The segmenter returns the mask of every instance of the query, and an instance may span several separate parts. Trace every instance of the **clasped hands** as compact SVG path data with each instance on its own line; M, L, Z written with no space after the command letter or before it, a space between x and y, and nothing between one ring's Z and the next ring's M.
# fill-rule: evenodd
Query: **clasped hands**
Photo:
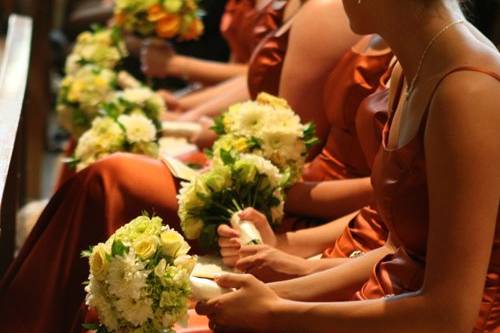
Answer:
M196 310L198 314L207 316L209 320L209 327L217 333L228 332L272 331L274 314L285 301L276 295L274 291L261 280L268 281L292 277L298 274L293 272L300 270L299 266L293 263L298 259L275 248L279 240L270 227L266 217L255 209L249 208L240 213L240 218L255 224L263 239L265 245L258 245L240 246L239 232L226 225L221 225L218 229L220 251L225 265L252 274L225 274L215 279L219 286L226 288L233 288L237 290L198 304Z

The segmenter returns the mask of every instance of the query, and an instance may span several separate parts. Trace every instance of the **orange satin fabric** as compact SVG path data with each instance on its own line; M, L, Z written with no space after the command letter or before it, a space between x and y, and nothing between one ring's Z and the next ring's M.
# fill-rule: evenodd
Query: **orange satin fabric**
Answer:
M84 297L82 282L88 278L88 262L80 257L80 252L90 245L106 240L116 229L140 214L145 210L161 217L172 227L179 229L176 194L179 185L162 162L138 155L124 154L115 154L98 162L69 179L52 198L18 256L5 275L0 283L0 318L4 332L29 333L40 332L69 333L72 327L80 329L81 314L79 310Z
M320 154L306 167L302 178L307 181L322 181L347 179L369 176L373 157L380 144L381 130L387 118L387 89L383 86L387 78L388 68L393 55L390 51L376 54L361 54L351 50L345 54L332 71L325 87L325 107L328 119L331 123L331 129L326 143ZM387 231L373 206L362 207L359 213L352 219L341 235L332 246L324 251L323 258L346 258L357 253L365 253L383 245L387 237Z
M266 92L275 95L279 95L279 86L283 63L288 43L289 30L278 36L277 33L282 22L285 7L284 3L276 5L272 2L266 9L266 16L268 21L275 23L275 29L267 34L260 42L256 48L250 60L248 72L248 88L252 99L255 99L259 92ZM261 27L256 27L256 32L265 31ZM273 25L268 23L265 27L270 27Z
M255 7L255 0L229 0L225 7L225 11L221 19L220 30L227 42L231 51L232 60L237 63L247 63L249 60L255 45L253 32L259 12Z
M333 179L343 179L365 177L370 176L370 170L361 147L355 125L355 120L358 108L363 100L379 88L381 78L388 68L392 55L390 51L382 53L368 54L363 54L350 50L340 59L330 74L325 89L324 95L326 112L331 128L325 145L320 153L304 170L303 179L307 181L323 181Z
M358 214L352 219L332 247L326 249L323 253L323 258L348 258L354 256L360 255L382 246L387 238L388 234L387 230L373 204L362 208ZM382 88L381 90L367 97L361 104L356 115L356 120L355 120L357 135L367 163L370 169L372 166L374 157L378 151L381 141L383 128L388 117L388 88ZM386 73L391 73L390 68ZM384 78L380 81L385 82Z
M386 145L391 119L384 130L383 145L376 158L373 169L372 179L378 211L387 227L401 243L401 249L396 253L383 259L375 268L370 279L356 295L356 299L372 299L387 295L415 291L422 286L424 275L429 216L425 153L424 152L424 134L428 109L416 137L403 147L395 149L389 149ZM500 212L497 216L497 225L491 257L479 316L473 332L499 332L500 322ZM473 68L466 67L456 69L443 76L443 79L452 73L463 70L482 72L495 78L500 81L500 75ZM434 89L440 85L440 80Z

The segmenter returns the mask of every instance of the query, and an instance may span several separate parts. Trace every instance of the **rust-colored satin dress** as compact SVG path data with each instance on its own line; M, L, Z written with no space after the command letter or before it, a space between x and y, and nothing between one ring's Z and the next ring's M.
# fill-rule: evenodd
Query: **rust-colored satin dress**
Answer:
M383 146L376 158L373 169L372 179L377 207L384 222L388 228L398 239L402 246L394 255L387 256L375 267L369 280L356 294L355 298L360 300L378 298L390 295L395 295L419 290L423 284L424 275L429 216L427 180L425 167L426 163L424 151L424 132L428 110L426 110L418 134L408 143L399 148L387 148L387 141L393 113L384 131ZM480 312L473 333L500 333L500 213L498 213L494 243L484 289ZM449 72L434 86L434 93L442 80L447 76L458 71L473 71L480 72L493 77L500 81L500 75L474 68L462 67Z
M280 24L276 24L272 31L267 31L266 35L260 42L253 53L249 64L248 75L248 87L251 98L255 99L259 92L265 92L278 96L281 73L288 43L289 29L279 34L280 30ZM267 20L282 23L285 7L285 2L277 1L268 5L266 12ZM259 32L263 30L256 27L255 31ZM270 24L265 25L270 27Z
M326 249L323 253L323 258L353 258L377 248L384 244L388 234L387 230L373 204L362 208L359 212L349 223L332 247ZM357 113L355 122L359 140L367 162L370 168L381 144L382 131L388 118L388 98L389 92L387 88L381 88L380 90L366 98L360 106ZM386 73L389 74L391 70Z
M253 30L255 26L259 11L255 7L255 0L229 0L226 5L224 14L221 19L220 29L221 33L227 42L231 51L231 60L237 63L247 63L249 60L255 46L255 40L253 34Z
M371 170L370 155L373 156L381 141L376 133L380 133L381 124L385 121L387 94L384 84L387 78L389 65L392 58L392 52L359 53L353 49L347 52L339 61L329 76L325 89L325 105L327 116L331 126L326 143L322 150L305 169L303 177L305 181L318 181L338 180L363 177L369 177ZM361 209L359 213L350 221L348 226L332 246L324 251L323 257L343 258L356 256L382 246L387 238L387 233L375 209L371 205ZM365 146L366 154L362 147Z
M329 75L324 92L324 99L325 111L330 125L330 129L326 143L322 150L304 170L303 179L307 181L319 181L365 177L370 176L370 168L365 158L356 130L355 121L358 108L363 100L378 89L381 84L380 80L386 72L392 58L392 54L389 50L370 53L360 53L351 48L339 61Z

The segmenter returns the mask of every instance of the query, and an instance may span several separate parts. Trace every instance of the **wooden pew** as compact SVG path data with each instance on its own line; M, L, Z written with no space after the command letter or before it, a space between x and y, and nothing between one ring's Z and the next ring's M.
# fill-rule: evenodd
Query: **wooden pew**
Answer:
M9 19L7 36L0 69L0 229L0 273L4 271L13 258L15 242L15 229L16 213L24 195L21 182L24 178L23 163L23 121L22 113L28 76L32 34L32 19L22 16L12 15Z

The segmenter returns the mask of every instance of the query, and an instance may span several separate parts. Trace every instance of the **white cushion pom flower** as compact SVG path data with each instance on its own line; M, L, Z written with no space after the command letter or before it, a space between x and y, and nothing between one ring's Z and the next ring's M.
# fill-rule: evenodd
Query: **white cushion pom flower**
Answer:
M118 122L124 126L127 140L130 143L149 142L155 140L157 135L157 130L154 124L150 119L143 115L139 114L132 114L130 115L122 115L118 117Z

